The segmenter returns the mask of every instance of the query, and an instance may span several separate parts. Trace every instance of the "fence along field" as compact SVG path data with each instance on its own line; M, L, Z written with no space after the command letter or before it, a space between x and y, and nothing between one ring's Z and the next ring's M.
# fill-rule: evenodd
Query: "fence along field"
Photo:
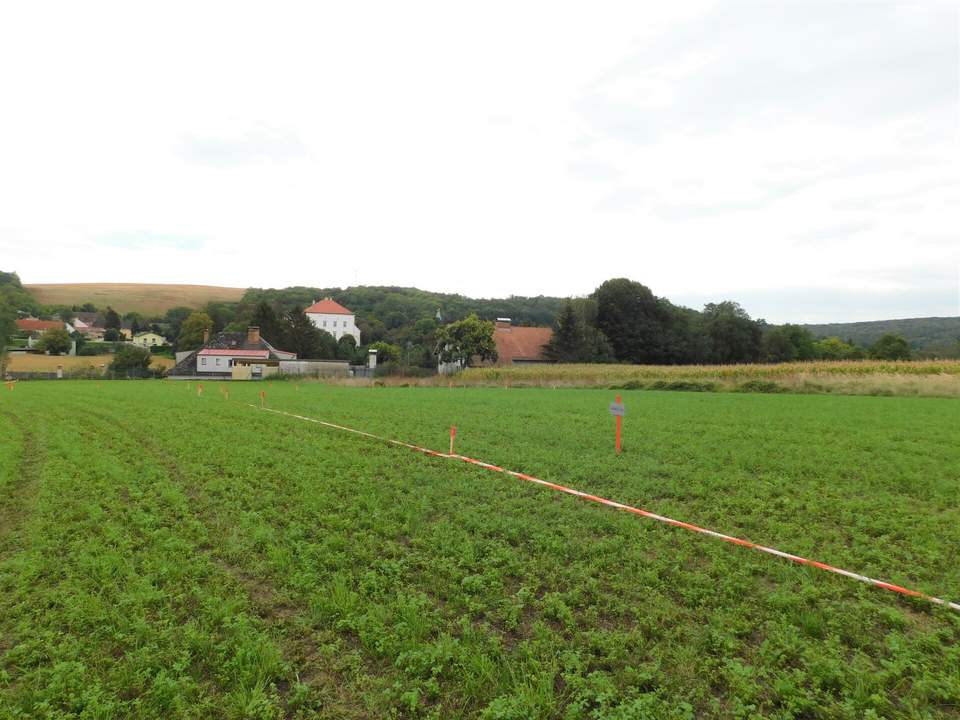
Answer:
M263 389L270 407L324 419L444 450L454 423L458 452L949 598L960 596L957 404L943 399L625 392L624 454L612 453L608 397L595 391L419 388L345 388L284 382L230 385L230 401L207 382L202 397L183 383L24 383L0 396L0 520L0 589L7 612L0 614L0 709L30 717L47 710L107 717L387 717L579 718L868 716L955 717L960 697L960 616L943 609L635 518L470 467L424 456L247 407Z

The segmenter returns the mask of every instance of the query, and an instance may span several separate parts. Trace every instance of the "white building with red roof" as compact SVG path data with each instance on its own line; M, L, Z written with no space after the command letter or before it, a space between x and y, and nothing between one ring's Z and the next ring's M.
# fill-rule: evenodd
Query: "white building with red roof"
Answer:
M353 336L357 344L360 345L360 331L356 325L354 313L330 298L324 298L304 310L305 314L316 327L331 334L338 341L345 335Z

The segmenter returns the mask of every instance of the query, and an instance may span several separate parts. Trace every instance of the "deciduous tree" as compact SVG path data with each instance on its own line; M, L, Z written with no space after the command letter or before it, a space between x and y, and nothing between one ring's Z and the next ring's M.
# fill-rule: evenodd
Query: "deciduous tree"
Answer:
M43 334L35 345L36 348L53 355L59 355L69 352L72 344L70 336L66 329L62 328L53 328L43 333Z
M870 349L871 356L876 359L891 360L906 360L910 359L912 353L909 343L901 336L891 333L887 333L880 338Z
M213 325L212 319L205 313L201 312L193 312L187 319L183 321L177 343L177 349L182 351L187 350L194 350L202 347L204 340L204 334L212 329Z
M442 363L457 363L462 367L468 367L475 356L481 360L496 360L498 356L493 338L494 322L481 320L474 313L462 320L448 324L438 329L436 336L436 348L435 353Z

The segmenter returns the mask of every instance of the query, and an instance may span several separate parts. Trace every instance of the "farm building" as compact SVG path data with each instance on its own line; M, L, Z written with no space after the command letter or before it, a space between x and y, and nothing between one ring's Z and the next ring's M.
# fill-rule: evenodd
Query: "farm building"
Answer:
M496 362L481 362L476 358L472 365L487 366L493 365L504 366L547 362L544 354L544 347L551 339L553 332L551 328L539 327L513 326L510 318L498 318L495 323L493 338L499 358ZM459 363L438 363L438 373L447 374L463 369Z
M493 337L499 357L496 364L500 366L546 362L543 352L545 346L551 339L553 332L551 328L545 327L535 327L513 326L510 318L498 318L495 323Z
M325 298L306 308L304 312L314 326L331 334L337 340L346 335L352 335L359 346L360 343L360 331L356 325L354 313L330 298Z

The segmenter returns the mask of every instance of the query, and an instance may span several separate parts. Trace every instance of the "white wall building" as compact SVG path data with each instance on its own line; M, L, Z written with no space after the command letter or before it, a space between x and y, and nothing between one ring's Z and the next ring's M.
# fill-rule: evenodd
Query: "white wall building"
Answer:
M305 314L316 327L331 334L337 340L346 335L353 336L357 344L360 345L360 332L355 322L355 316L351 311L330 298L326 298L315 303L305 310Z

